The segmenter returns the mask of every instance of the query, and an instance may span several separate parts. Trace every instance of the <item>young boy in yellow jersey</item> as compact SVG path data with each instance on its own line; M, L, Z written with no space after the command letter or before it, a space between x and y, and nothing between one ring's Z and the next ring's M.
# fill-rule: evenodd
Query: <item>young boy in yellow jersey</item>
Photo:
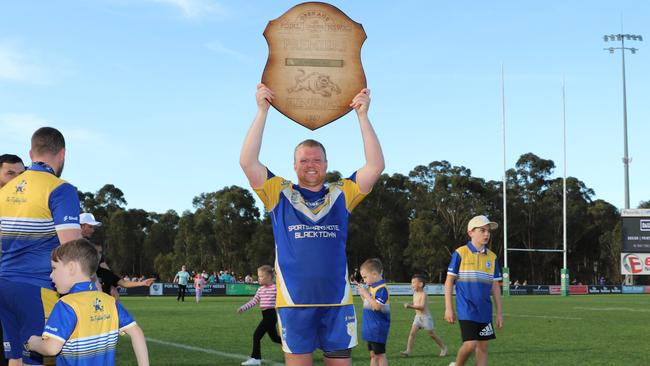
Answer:
M408 356L411 354L415 337L419 329L423 329L427 330L428 334L436 343L440 348L439 356L443 357L447 355L447 347L439 336L434 332L434 322L428 307L428 300L427 293L424 291L425 281L424 275L416 274L412 276L411 283L411 287L413 290L413 302L404 304L405 309L414 309L416 312L408 338L406 350L399 352L404 356Z
M368 288L358 285L358 291L363 300L362 339L368 342L368 348L371 360L370 366L387 366L388 362L385 353L388 334L390 326L390 315L389 294L382 276L383 274L383 265L379 259L375 258L364 261L360 268L361 275Z
M147 347L143 332L130 315L113 297L98 290L91 276L96 272L100 256L92 243L85 239L79 239L59 246L52 253L51 258L52 272L50 276L59 294L66 295L60 298L54 307L41 336L34 335L29 338L28 345L29 350L48 356L56 355L56 365L76 365L80 366L103 365L114 365L118 334L128 334L131 339L138 366L149 366Z

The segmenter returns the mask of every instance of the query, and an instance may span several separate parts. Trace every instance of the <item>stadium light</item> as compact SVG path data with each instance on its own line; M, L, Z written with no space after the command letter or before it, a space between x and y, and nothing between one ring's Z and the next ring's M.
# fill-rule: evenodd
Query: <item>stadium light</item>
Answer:
M614 47L604 48L612 55L617 49L621 50L622 60L622 72L623 94L623 113L624 147L624 155L623 159L624 169L625 199L625 208L630 209L629 188L629 164L631 160L628 155L627 118L626 87L625 58L625 50L629 50L634 55L639 49L625 47L625 40L643 41L642 35L620 34L603 35L603 39L605 42L617 40L621 42L621 47Z

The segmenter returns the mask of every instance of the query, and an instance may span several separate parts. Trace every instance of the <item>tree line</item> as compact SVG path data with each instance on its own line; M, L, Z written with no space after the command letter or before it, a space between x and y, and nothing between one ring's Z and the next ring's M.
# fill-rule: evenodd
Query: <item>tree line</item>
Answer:
M212 271L226 269L242 274L253 273L260 264L274 264L274 240L269 216L259 211L252 190L233 185L214 192L202 193L193 199L193 208L179 215L174 209L161 214L140 209L128 209L124 192L109 183L95 193L79 192L82 211L93 213L103 226L92 239L103 245L114 272L126 274L155 274L164 280L170 280L183 263L191 269ZM373 190L351 215L347 248L350 273L367 258L378 257L384 264L386 278L393 281L408 281L413 273L422 273L432 282L443 283L452 252L467 241L466 224L471 217L482 213L502 224L503 183L472 176L471 169L444 161L436 161L417 166L407 174L382 175ZM562 207L563 195L563 178L551 178L555 163L528 152L520 157L513 168L506 172L508 248L539 249L563 249ZM594 192L576 177L567 177L567 228L568 266L571 277L590 284L596 276L604 276L610 283L620 283L621 220L618 208L603 200L593 200ZM511 279L527 280L531 284L559 284L563 253L526 252L510 251L508 257ZM503 232L501 228L493 233L490 246L503 265ZM339 171L328 172L327 181L334 182L341 178ZM650 208L650 201L641 203L640 207Z

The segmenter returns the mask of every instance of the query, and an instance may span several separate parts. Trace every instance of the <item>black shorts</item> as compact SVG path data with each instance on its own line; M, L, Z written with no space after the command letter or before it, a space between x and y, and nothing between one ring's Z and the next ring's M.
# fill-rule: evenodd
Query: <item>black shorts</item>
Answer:
M463 342L476 340L481 341L490 340L496 338L493 326L491 322L487 323L480 323L468 320L459 320L461 331L461 335Z
M386 344L384 343L372 342L368 342L368 349L369 351L373 351L375 355L384 354L386 349Z

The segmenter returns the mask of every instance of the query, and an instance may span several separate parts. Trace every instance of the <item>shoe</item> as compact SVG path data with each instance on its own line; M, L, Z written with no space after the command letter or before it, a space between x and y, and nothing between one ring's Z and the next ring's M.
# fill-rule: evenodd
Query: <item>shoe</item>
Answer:
M405 357L406 357L410 356L410 352L402 351L400 351L400 354Z
M448 351L448 347L445 345L441 350L440 354L439 355L440 357L444 357L446 356Z
M241 365L247 366L252 365L261 365L261 361L260 359L250 358L248 360L241 363Z
M454 362L452 362L448 365L451 366L456 366L456 363Z

